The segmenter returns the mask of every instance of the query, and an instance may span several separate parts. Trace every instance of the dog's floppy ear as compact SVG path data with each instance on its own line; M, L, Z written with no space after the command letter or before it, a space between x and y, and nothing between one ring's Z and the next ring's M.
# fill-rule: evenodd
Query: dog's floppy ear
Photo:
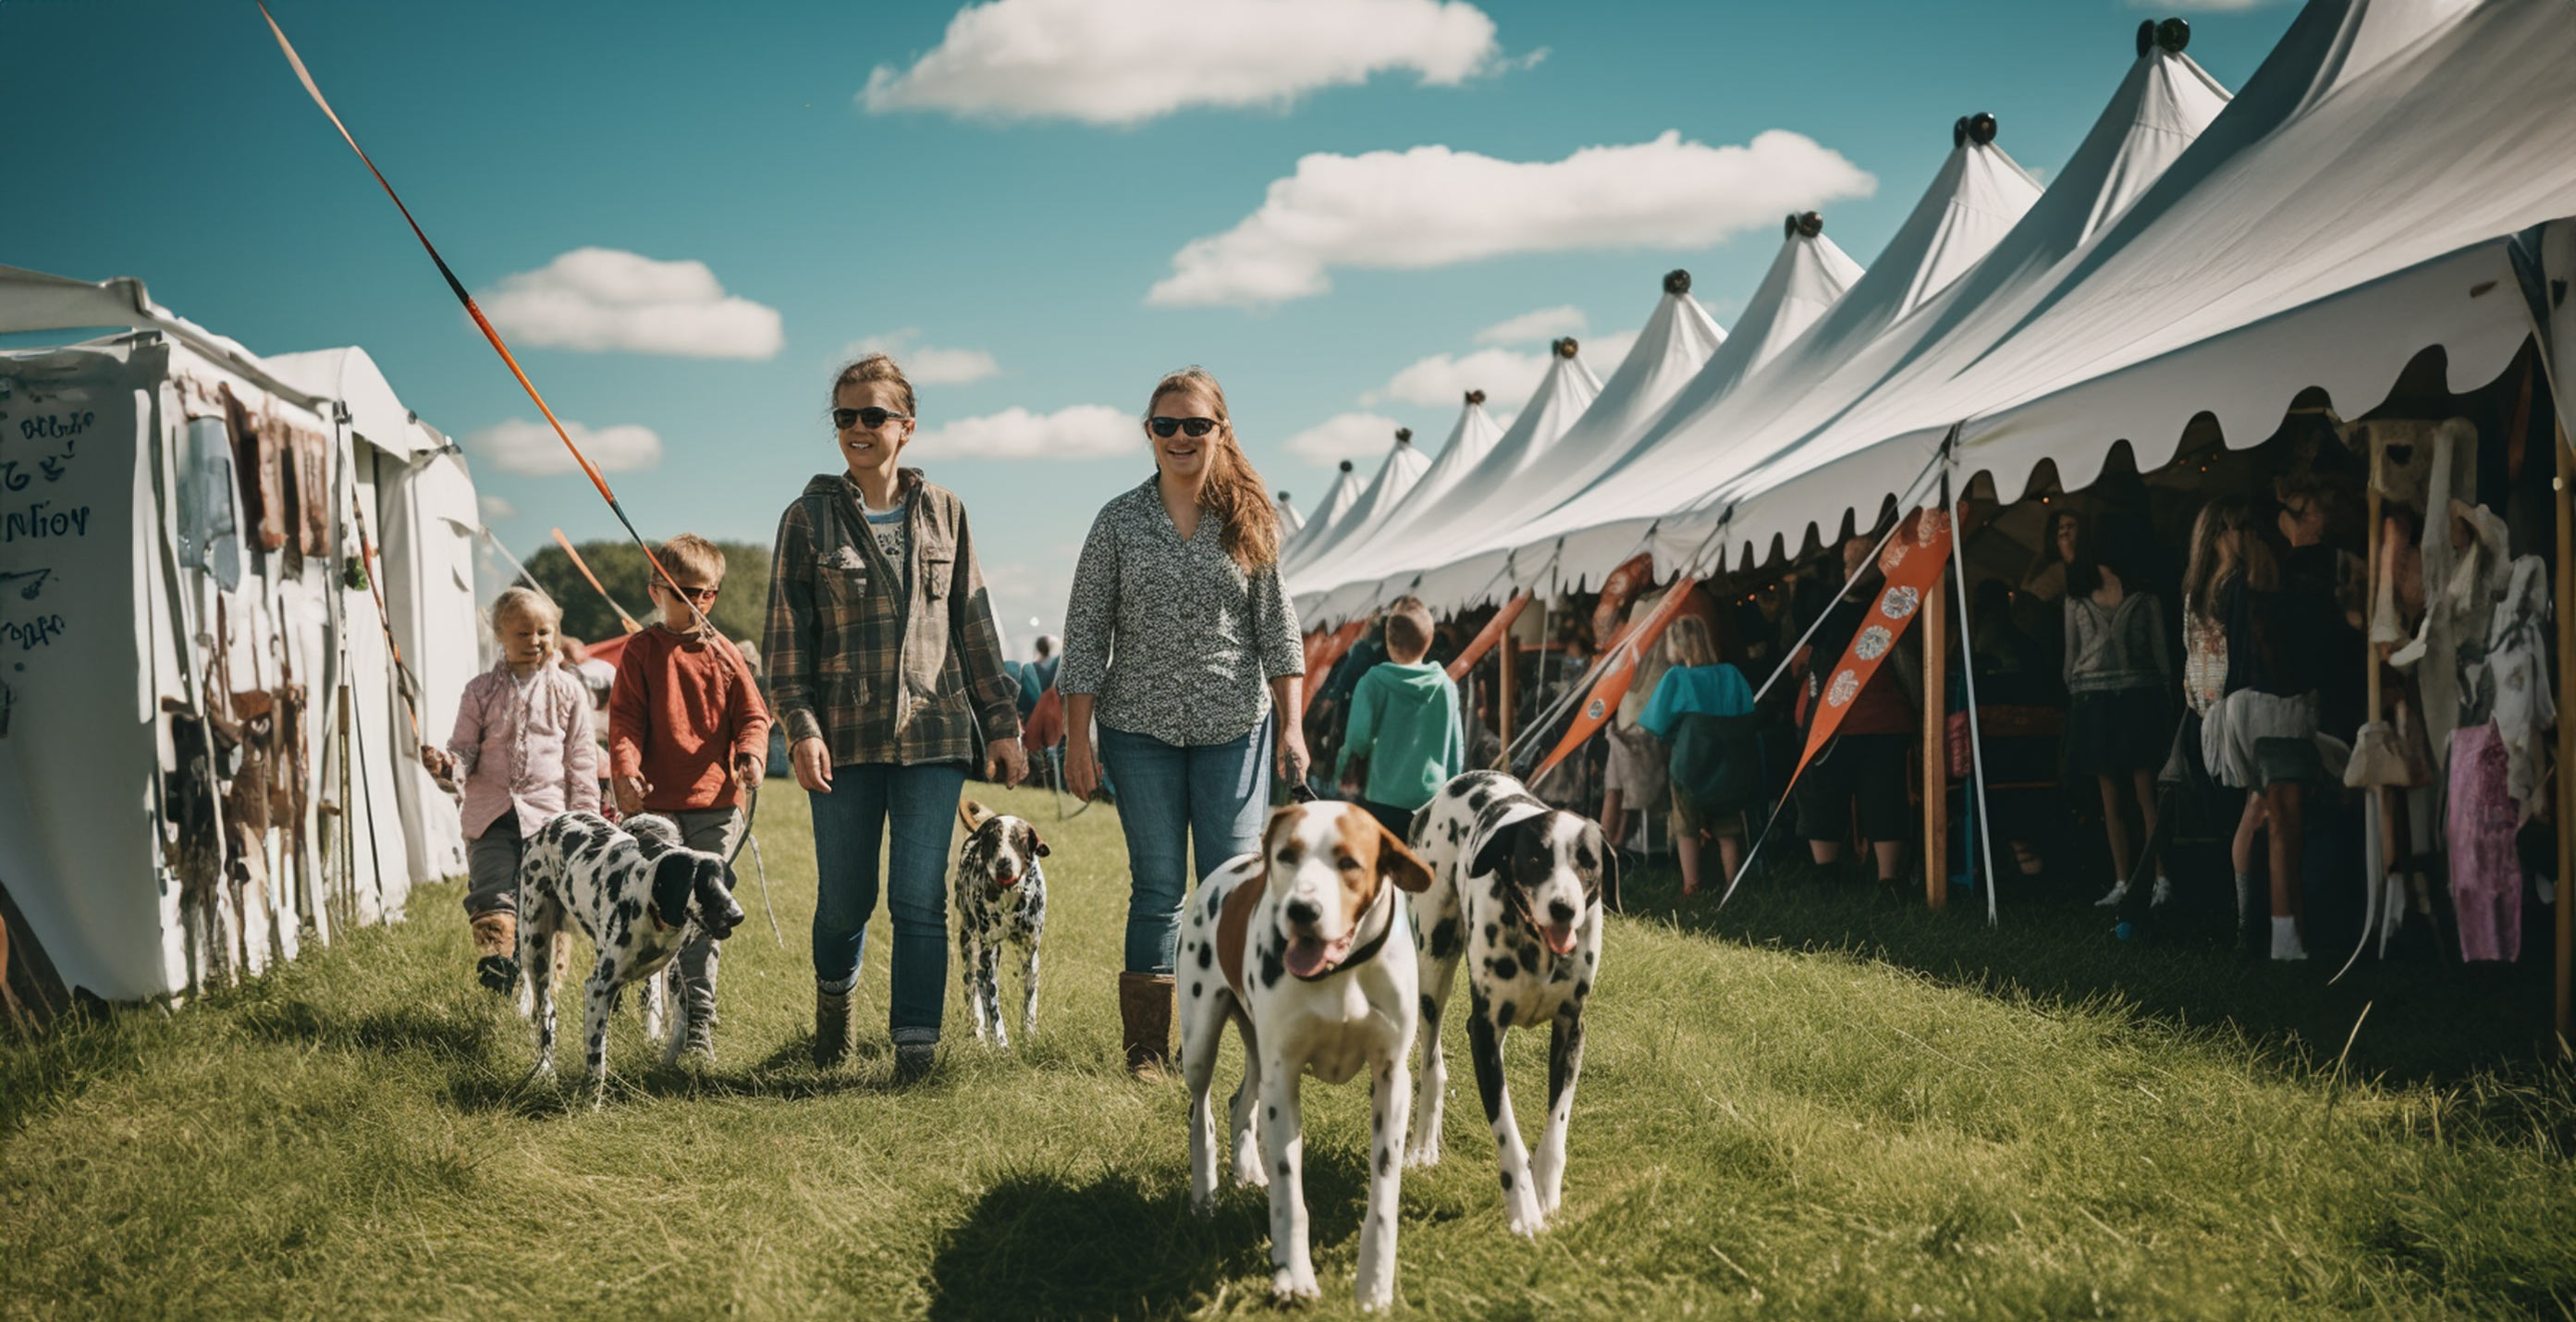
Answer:
M1380 877L1409 892L1420 893L1428 889L1433 879L1428 865L1401 839L1371 816L1370 820L1377 825L1380 838L1377 859L1377 870ZM1365 811L1354 807L1352 811Z
M744 913L728 889L726 865L719 854L698 854L694 861L693 889L701 924L713 939L723 941L744 919Z
M1265 862L1276 853L1278 846L1278 836L1282 828L1300 815L1300 806L1292 804L1274 809L1265 825L1261 839L1260 849Z
M1493 828L1479 844L1469 868L1469 876L1484 876L1497 874L1508 861L1523 831L1533 829L1533 824L1544 820L1543 816L1532 816L1508 821Z
M677 928L685 923L697 872L697 856L686 850L672 850L661 855L652 865L652 903L657 917L667 927Z
M995 810L973 799L966 799L961 802L959 808L959 816L966 830L972 832L996 815Z
M1032 853L1039 858L1044 858L1050 856L1050 848L1032 825L1030 829L1030 838L1032 842Z

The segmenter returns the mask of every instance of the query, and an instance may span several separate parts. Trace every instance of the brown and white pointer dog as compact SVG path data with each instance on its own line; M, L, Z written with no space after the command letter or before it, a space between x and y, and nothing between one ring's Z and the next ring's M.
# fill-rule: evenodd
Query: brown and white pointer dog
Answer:
M1201 1213L1212 1210L1217 1190L1216 1134L1209 1093L1221 1035L1230 1019L1245 1039L1246 1074L1231 1106L1235 1178L1246 1185L1269 1185L1274 1295L1282 1300L1317 1296L1302 1186L1301 1072L1339 1084L1368 1069L1372 1083L1372 1138L1366 1211L1359 1238L1357 1301L1363 1309L1385 1309L1393 1300L1400 1172L1410 1090L1407 1058L1416 1026L1418 989L1406 894L1428 886L1431 874L1420 859L1357 804L1315 801L1279 809L1265 828L1260 854L1234 858L1208 877L1188 907L1180 950L1182 1063L1191 1098L1192 1202Z

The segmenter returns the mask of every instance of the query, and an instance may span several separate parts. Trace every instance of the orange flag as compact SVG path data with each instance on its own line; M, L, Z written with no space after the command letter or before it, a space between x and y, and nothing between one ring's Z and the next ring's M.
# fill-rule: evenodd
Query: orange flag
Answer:
M1561 741L1530 777L1532 783L1542 777L1601 728L1632 686L1643 648L1653 645L1685 604L1697 580L1686 575L1679 578L1653 611L1623 634L1606 659L1586 681L1590 693Z
M1529 592L1523 590L1498 610L1492 618L1448 666L1447 673L1453 682L1460 680L1494 648L1532 599Z
M1369 621L1364 617L1348 622L1329 636L1308 663L1303 686L1304 700L1310 705L1333 665L1351 650L1367 627Z
M1880 566L1887 580L1860 629L1856 632L1818 699L1804 751L1789 784L1793 785L1809 763L1834 734L1848 710L1918 614L1925 592L1936 584L1945 569L1951 547L1950 517L1936 508L1917 511L1881 551Z

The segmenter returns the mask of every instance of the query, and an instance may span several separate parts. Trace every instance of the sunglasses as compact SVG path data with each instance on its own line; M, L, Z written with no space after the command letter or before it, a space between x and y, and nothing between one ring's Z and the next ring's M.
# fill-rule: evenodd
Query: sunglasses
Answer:
M698 587L680 586L674 594L695 602L703 603L714 601L720 593L718 587ZM656 582L653 587L665 592L674 592L672 585Z
M910 415L876 406L858 408L833 408L830 414L837 429L848 430L855 425L871 431L880 428L891 420L911 420Z
M1176 418L1167 416L1157 416L1150 419L1149 425L1156 437L1169 438L1182 431L1192 438L1204 437L1218 425L1217 420L1205 417Z

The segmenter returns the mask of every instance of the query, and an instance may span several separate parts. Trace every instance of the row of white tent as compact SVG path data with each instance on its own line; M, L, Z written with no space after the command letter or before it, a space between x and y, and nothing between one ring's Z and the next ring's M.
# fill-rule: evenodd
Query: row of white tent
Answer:
M2170 461L2194 418L2209 414L2231 446L2253 446L2273 433L2295 395L2314 386L2353 416L2382 399L2409 361L2438 346L2456 393L2487 383L2536 334L2563 419L2576 409L2576 312L2566 297L2576 253L2576 5L2528 0L2312 0L2234 97L2185 53L2187 25L2141 23L2134 59L2094 126L2045 188L1997 145L1991 116L1963 117L1936 178L1865 274L1808 215L1790 217L1782 246L1731 334L1718 329L1676 271L1628 355L1602 384L1564 341L1524 412L1500 438L1473 397L1436 461L1400 443L1364 489L1349 469L1284 550L1282 567L1305 623L1331 626L1406 593L1449 613L1531 588L1575 590L1643 551L1662 571L1752 566L1900 498L1921 499L1934 469L1947 466L1957 489L1982 472L2009 504L2048 463L2067 490L2088 485L2123 440L2143 472Z
M419 768L415 731L442 742L483 652L473 566L481 524L474 486L458 448L405 407L362 348L262 357L161 307L131 278L92 283L0 266L0 329L16 347L0 348L0 890L11 911L12 962L48 964L64 990L118 1002L184 996L336 937L339 927L399 919L412 886L463 872L464 842L454 802ZM280 748L268 830L208 832L203 795L210 713L250 719L269 702ZM244 503L260 483L284 530L273 548Z

